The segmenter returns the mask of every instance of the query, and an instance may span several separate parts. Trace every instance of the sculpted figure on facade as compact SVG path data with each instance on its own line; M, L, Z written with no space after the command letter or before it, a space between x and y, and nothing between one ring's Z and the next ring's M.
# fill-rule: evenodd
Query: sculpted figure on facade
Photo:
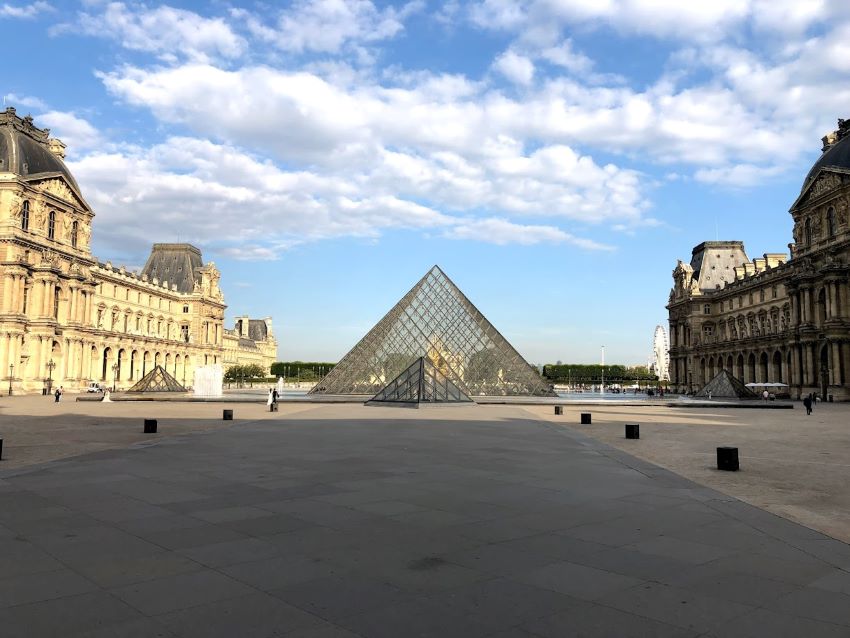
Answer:
M18 193L12 193L10 200L10 218L15 221L16 225L20 223L22 212L23 204L23 200Z
M76 206L78 206L79 202L71 189L66 184L63 180L57 179L52 179L42 182L42 190L63 200Z

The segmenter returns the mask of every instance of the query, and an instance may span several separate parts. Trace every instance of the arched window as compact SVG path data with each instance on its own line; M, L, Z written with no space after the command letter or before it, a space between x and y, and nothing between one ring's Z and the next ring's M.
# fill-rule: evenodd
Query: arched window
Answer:
M805 221L804 232L805 242L807 246L810 246L812 242L812 236L811 219L807 217Z
M56 215L55 211L50 211L48 219L48 240L54 240L55 238Z
M21 226L22 230L28 230L29 226L30 210L29 202L25 200L22 205L22 209Z
M828 237L834 237L835 233L835 211L831 206L828 210L826 219L827 223L827 227Z
M71 236L70 238L72 247L75 248L77 247L78 237L78 221L73 221L71 229Z

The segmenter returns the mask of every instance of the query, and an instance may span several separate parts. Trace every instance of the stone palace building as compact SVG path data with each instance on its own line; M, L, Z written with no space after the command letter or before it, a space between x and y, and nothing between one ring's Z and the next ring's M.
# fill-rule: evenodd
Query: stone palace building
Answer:
M779 382L791 386L787 390L794 399L812 392L837 401L850 400L850 230L847 219L850 208L850 121L838 119L838 129L823 138L823 152L806 177L800 194L789 210L793 220L793 242L789 244L790 254L767 253L750 261L741 241L705 242L694 247L690 264L679 261L673 273L674 284L669 301L671 387L684 393L698 390L723 368L745 383Z
M13 107L0 112L0 392L35 393L52 384L75 392L94 382L126 389L159 364L184 385L192 385L195 366L213 364L231 365L257 363L268 369L276 358L277 347L270 319L238 318L234 331L223 328L225 302L219 284L221 274L212 262L204 264L200 250L188 244L155 244L143 269L138 274L100 261L92 255L90 245L94 214L64 162L65 144L49 136L49 130L35 127L31 117L20 118Z

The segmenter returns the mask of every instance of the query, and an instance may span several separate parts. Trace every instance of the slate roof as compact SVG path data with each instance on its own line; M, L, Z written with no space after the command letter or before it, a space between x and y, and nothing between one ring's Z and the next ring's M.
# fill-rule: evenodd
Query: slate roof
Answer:
M187 243L159 243L153 245L150 255L142 271L142 275L146 275L151 281L155 276L160 283L167 281L170 287L176 283L178 293L189 293L193 291L195 282L201 280L197 270L203 267L202 255L199 249Z
M850 169L850 135L846 135L826 150L814 164L805 179L801 190L804 190L817 175L820 170L826 168Z
M49 175L61 175L72 185L74 190L79 192L78 185L63 160L48 149L49 129L40 129L32 125L31 118L19 118L12 107L0 113L0 172L10 172L20 176Z

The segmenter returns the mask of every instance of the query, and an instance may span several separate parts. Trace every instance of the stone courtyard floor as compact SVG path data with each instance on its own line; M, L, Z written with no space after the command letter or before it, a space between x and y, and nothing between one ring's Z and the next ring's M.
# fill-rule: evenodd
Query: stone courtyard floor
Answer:
M234 423L220 421L222 404L54 404L39 396L0 401L0 435L6 440L0 468L0 636L259 636L318 637L717 636L850 636L850 546L590 438L590 434L646 457L673 458L697 479L732 493L751 482L780 494L758 459L786 460L791 473L815 452L798 450L797 442L818 446L821 431L834 457L802 479L847 485L839 444L849 411L833 405L798 426L770 419L800 419L801 411L644 411L594 407L594 426L576 426L578 408L558 418L538 407L478 406L410 410L353 405L287 406L270 415L259 405L236 405ZM741 444L742 473L721 475L710 469L714 445ZM641 422L641 441L619 441L624 420ZM159 419L159 435L141 435L142 417ZM793 427L809 428L798 441Z

